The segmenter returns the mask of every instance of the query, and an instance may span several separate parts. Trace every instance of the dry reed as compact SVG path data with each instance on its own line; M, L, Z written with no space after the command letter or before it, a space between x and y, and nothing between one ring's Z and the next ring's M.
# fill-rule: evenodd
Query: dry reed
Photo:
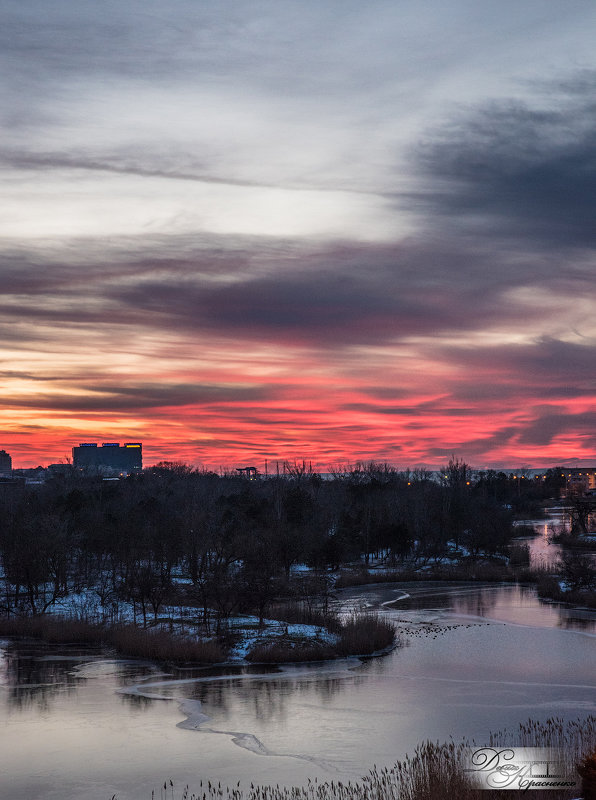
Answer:
M191 662L198 663L219 663L226 659L226 651L217 641L186 638L170 634L164 630L153 630L141 629L133 625L108 625L52 615L40 615L31 617L10 617L0 618L0 636L36 638L50 643L94 645L114 648L122 655L152 660L181 663Z
M359 781L327 781L309 780L305 786L286 787L252 784L246 788L241 788L240 783L233 787L203 780L193 793L188 786L178 793L172 781L164 783L159 794L153 793L154 800L214 800L487 800L495 795L502 796L502 792L478 789L471 784L464 771L465 759L469 746L468 742L443 744L427 742L418 747L412 756L407 756L392 767L380 769L374 768ZM559 719L549 719L544 723L531 720L520 726L517 732L500 731L489 736L490 742L496 746L543 747L561 747L567 755L569 775L576 775L577 765L591 780L594 763L589 757L596 748L596 716L566 723ZM569 800L578 796L579 784L576 788L531 791L531 800ZM586 800L595 800L586 794Z

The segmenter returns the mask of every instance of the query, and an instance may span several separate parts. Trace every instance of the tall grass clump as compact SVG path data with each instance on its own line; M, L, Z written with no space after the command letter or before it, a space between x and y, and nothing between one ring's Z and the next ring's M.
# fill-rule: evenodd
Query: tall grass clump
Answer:
M39 639L49 643L72 644L102 644L105 634L103 626L83 620L54 616L38 615L26 617L0 617L0 636L11 637L21 637Z
M477 800L483 796L483 791L474 787L464 771L464 761L467 748L464 744L456 744L452 742L445 744L426 742L416 748L414 755L396 763L394 767L377 772L375 768L363 779L363 783L372 790L368 796L372 798L393 798L402 800Z
M108 642L124 655L151 660L162 661L208 663L219 663L225 660L226 652L219 643L213 640L198 640L172 636L164 630L152 630L142 629L132 625L111 628Z
M518 730L513 733L505 729L491 734L489 741L490 746L505 746L516 745L522 747L542 747L559 749L563 752L566 760L566 766L572 769L596 747L596 716L591 715L584 719L566 722L556 717L548 718L544 723L530 719L525 723L520 723Z
M544 575L537 583L537 594L539 598L546 598L557 601L562 601L564 593L561 587L558 579L551 575Z
M341 572L334 585L336 589L347 588L351 587L376 583L389 583L420 579L419 574L413 570L402 570L369 572L365 567L357 570L345 570Z
M342 624L338 642L336 646L337 652L341 655L367 655L384 650L394 645L396 638L396 630L393 624L388 620L375 614L355 614Z
M396 763L393 767L380 770L374 768L359 781L327 781L309 780L305 786L286 787L250 784L250 788L242 789L239 784L233 788L209 781L200 781L196 792L191 792L188 786L180 794L176 794L172 781L165 782L160 791L160 800L487 800L485 792L474 789L463 772L464 745L425 743L417 748L413 756ZM157 800L158 795L154 792L151 800ZM554 795L550 800L559 800Z

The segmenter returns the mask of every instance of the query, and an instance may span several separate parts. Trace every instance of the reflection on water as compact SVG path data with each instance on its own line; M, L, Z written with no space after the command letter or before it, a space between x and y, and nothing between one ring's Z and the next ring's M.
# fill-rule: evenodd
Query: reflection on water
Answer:
M451 610L455 613L468 615L476 617L488 617L496 604L499 594L495 586L488 587L475 589L471 591L461 587L459 595L457 591L429 593L422 588L417 592L416 588L411 587L412 594L408 601L401 602L395 606L405 608L409 606L413 609L423 609L427 608L432 597L435 609Z
M70 671L79 658L89 659L89 653L83 656L80 652L62 656L50 647L44 656L39 646L28 646L16 647L9 644L1 651L2 659L0 663L0 684L5 690L5 702L11 709L21 709L27 706L36 705L40 710L49 711L52 699L57 695L73 693L78 685L86 680Z
M122 686L128 685L132 676L136 680L155 673L155 667L137 662L109 660L96 648L86 648L40 643L2 641L0 645L0 687L3 691L3 703L11 710L35 709L44 712L51 712L53 701L63 696L75 696L78 690L91 678L111 676Z
M484 743L490 730L515 727L530 716L542 721L551 716L573 719L596 711L596 679L593 668L596 642L596 614L541 603L530 586L422 583L379 585L342 591L344 603L378 609L397 623L406 644L386 657L311 665L259 666L165 671L156 665L117 660L94 651L0 642L0 709L5 723L0 730L4 769L0 774L0 795L31 800L105 800L113 795L131 800L149 800L152 790L172 778L179 789L207 778L232 784L256 780L291 785L305 783L308 777L350 779L362 775L374 765L389 765L425 739L471 738Z
M220 719L229 719L238 703L242 704L254 717L265 723L273 720L280 722L287 718L291 706L305 697L315 697L318 705L329 704L332 700L345 686L346 681L356 684L366 679L363 675L354 674L340 678L324 676L319 669L314 669L312 675L302 673L297 677L282 676L265 680L261 678L253 680L245 679L237 682L232 693L228 683L206 682L194 684L184 694L190 698L200 700L202 704L212 710L217 709Z
M521 528L533 529L535 533L529 536L525 535L518 537L515 541L522 541L528 545L530 557L530 566L540 568L553 568L560 559L562 552L561 546L552 540L555 535L569 532L570 526L570 509L562 506L546 509L546 518L538 520L524 520L513 523ZM596 552L593 552L594 557L596 560Z
M587 633L596 633L596 612L588 609L578 609L564 605L538 599L534 586L503 584L482 585L454 584L446 587L439 582L399 584L408 593L409 597L394 602L391 607L410 612L423 610L428 614L434 612L449 613L477 618L483 618L523 625L583 631Z

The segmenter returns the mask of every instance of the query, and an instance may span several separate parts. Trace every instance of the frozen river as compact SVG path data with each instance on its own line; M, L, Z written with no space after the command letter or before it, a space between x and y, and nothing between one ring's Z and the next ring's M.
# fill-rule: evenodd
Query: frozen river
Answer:
M165 675L150 665L112 660L98 651L4 643L0 648L1 763L0 795L15 800L109 800L115 793L120 800L151 800L151 790L172 779L179 790L187 784L198 791L200 778L231 783L253 781L300 785L309 779L358 778L374 765L389 765L425 739L469 738L485 744L490 730L515 727L530 716L542 720L554 715L570 719L596 712L596 613L568 611L538 602L533 589L499 585L417 583L396 588L383 585L343 591L341 600L348 606L378 608L401 626L404 645L385 657L270 670L257 667L233 670L233 674L180 671Z

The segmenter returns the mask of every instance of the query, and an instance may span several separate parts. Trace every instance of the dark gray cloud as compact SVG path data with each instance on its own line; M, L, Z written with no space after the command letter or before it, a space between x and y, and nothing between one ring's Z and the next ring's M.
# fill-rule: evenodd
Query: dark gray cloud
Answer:
M445 126L418 151L419 161L427 176L439 188L428 193L422 203L452 224L494 236L522 238L522 249L541 251L554 245L565 248L593 248L596 244L596 113L596 72L582 72L577 78L551 85L551 97L539 96L535 105L528 102L496 101L479 108L465 112L449 126Z
M522 429L518 440L521 445L545 446L550 444L557 435L566 433L582 437L587 448L596 448L596 412L572 413L555 413L551 410L542 414Z
M5 407L15 407L86 412L123 412L165 407L178 407L192 405L207 405L211 403L225 404L270 399L275 395L275 387L264 385L254 386L194 384L190 383L182 384L155 383L147 384L140 382L132 386L117 386L108 384L98 388L93 388L83 385L78 386L72 395L64 395L37 393L33 396L5 396L2 401ZM81 394L81 388L85 393Z
M508 426L487 434L485 437L478 437L459 443L457 447L430 447L427 455L431 458L437 458L448 459L453 455L455 449L466 458L473 458L510 445L514 442L516 437L519 432L518 428L514 426Z
M94 325L103 330L120 326L190 334L211 333L233 340L243 337L258 341L274 337L279 341L338 347L345 344L401 341L414 335L427 337L426 354L472 365L486 366L486 350L442 345L441 336L502 326L515 330L520 321L525 330L534 319L538 331L543 331L545 310L530 297L517 301L507 295L513 290L532 288L557 294L568 271L558 260L543 262L538 257L526 258L522 269L519 260L501 255L491 258L485 247L411 238L396 246L350 243L313 247L291 240L274 242L255 237L228 241L225 237L211 237L199 248L185 237L155 238L145 243L137 239L110 244L102 258L96 240L74 242L62 261L59 252L39 250L10 253L0 259L0 308L5 318L15 317L34 335L35 324ZM570 380L589 367L593 352L588 341L584 347L540 338L524 346L500 346L490 353L495 369L516 365L530 374L540 369L547 382L554 363ZM592 285L587 275L564 285L569 304L589 291Z
M328 343L385 341L418 334L436 336L453 331L467 331L516 320L521 312L514 302L503 303L502 293L527 282L529 276L507 265L503 270L491 269L485 253L457 250L437 242L435 246L413 241L394 247L360 245L324 248L315 253L306 251L303 257L280 257L277 262L268 260L260 271L257 256L252 259L254 271L231 281L202 281L173 274L106 287L105 296L134 312L153 315L154 323L189 330L209 329L233 336L242 333L252 338L274 335L299 341L316 341ZM525 319L541 318L542 312L531 307L522 309ZM548 275L543 277L542 287L548 285Z
M332 344L397 340L414 335L433 337L534 320L542 332L545 311L527 295L525 301L511 296L516 290L549 292L572 299L592 294L596 207L596 106L591 99L596 73L586 73L555 85L556 93L543 110L529 104L504 102L469 111L420 150L418 162L436 189L418 197L419 209L426 215L423 233L395 245L344 243L315 249L289 240L274 247L264 238L233 240L211 236L212 244L198 249L186 237L163 236L155 255L138 238L116 255L111 245L103 262L95 255L88 265L84 261L85 241L79 242L80 263L24 253L10 254L0 265L0 292L17 296L20 318L113 325L130 324L187 332L210 331L232 338L240 336ZM153 174L151 164L104 160L72 155L47 155L48 165L69 164ZM570 374L574 370L562 344L547 355ZM14 313L12 302L0 308L6 316ZM543 347L530 347L535 362ZM32 160L42 164L46 156L38 153ZM474 361L473 351L464 354L468 364Z
M596 390L595 366L596 362L594 344L589 340L580 343L563 341L544 336L532 342L516 344L500 344L490 348L490 359L483 348L456 347L439 349L449 361L475 370L487 380L493 375L495 382L510 372L524 377L532 387L543 386L547 392L565 391L572 387L574 393L583 389ZM475 390L479 399L484 399L491 390L489 386L477 385Z

